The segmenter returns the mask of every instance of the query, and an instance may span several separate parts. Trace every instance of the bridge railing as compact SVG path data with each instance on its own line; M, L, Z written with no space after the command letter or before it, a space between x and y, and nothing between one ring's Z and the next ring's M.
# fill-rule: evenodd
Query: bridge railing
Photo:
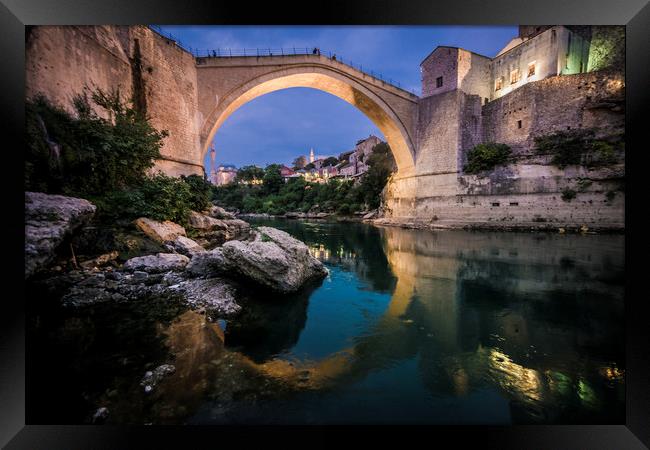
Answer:
M219 58L242 57L258 57L302 55L323 56L353 68L375 79L391 85L416 96L417 94L414 89L407 89L402 86L400 82L389 77L385 77L382 73L371 70L363 65L344 58L340 55L334 52L321 50L317 47L265 48L248 48L236 49L228 48L200 49L189 46L185 46L181 41L170 33L166 32L159 27L151 24L149 27L156 32L166 38L173 41L178 47L190 53L197 58ZM201 64L200 59L197 63Z

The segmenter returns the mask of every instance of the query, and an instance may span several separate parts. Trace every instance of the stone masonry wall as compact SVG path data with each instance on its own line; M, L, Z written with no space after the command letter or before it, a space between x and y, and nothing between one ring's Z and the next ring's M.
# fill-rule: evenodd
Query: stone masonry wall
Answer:
M421 63L422 81L422 96L426 97L454 90L458 87L458 48L450 47L438 47ZM436 86L436 80L439 76L443 78L443 84L440 88Z
M594 72L589 73L550 77L540 81L529 83L505 97L494 100L483 107L482 113L484 142L495 142L509 144L518 155L533 154L534 137L572 129L599 128L604 135L624 131L624 78L620 73L606 72Z
M386 212L393 221L428 227L479 227L505 229L575 229L584 225L593 229L623 229L625 225L624 161L604 168L568 167L561 169L550 165L548 157L535 155L533 138L569 128L597 128L602 136L624 132L624 78L620 72L595 72L552 77L525 86L482 107L479 98L456 91L421 99L419 104L417 176L403 179L393 178L386 190ZM515 150L515 162L480 175L464 175L462 171L467 152L477 143L490 141L509 144ZM570 189L577 194L574 199L563 199L562 193Z
M50 101L62 107L68 111L73 113L72 100L75 95L81 94L84 86L91 87L95 86L105 90L119 86L125 96L131 96L131 69L128 56L121 39L124 31L108 26L39 26L33 28L26 44L26 98L32 98L39 94L46 96Z
M485 99L489 99L491 94L491 85L490 81L491 71L491 61L489 58L463 49L459 49L458 58L458 87L468 94L479 95L483 103Z
M169 136L165 141L160 153L166 158L157 162L155 169L173 175L203 173L202 167L188 164L200 161L199 132L200 121L198 117L196 75L196 70L193 57L168 40L144 26L37 26L31 30L26 47L26 97L30 98L38 94L43 94L53 102L73 113L71 101L74 95L81 93L84 86L106 90L119 87L123 96L130 99L134 89L134 79L138 75L143 85L145 102L154 127L169 130ZM141 61L138 68L135 64L136 42L139 49Z

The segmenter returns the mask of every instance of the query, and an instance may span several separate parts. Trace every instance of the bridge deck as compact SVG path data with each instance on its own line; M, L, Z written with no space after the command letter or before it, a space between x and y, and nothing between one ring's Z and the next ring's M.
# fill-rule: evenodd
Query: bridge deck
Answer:
M339 64L357 72L358 77L364 79L370 78L374 83L379 83L383 86L389 86L406 94L413 100L417 100L418 96L413 90L408 90L402 87L399 81L386 77L382 74L368 68L364 69L363 65L344 58L334 52L321 50L315 47L269 48L255 48L243 49L219 48L207 50L194 48L185 46L173 36L153 24L148 27L158 34L171 41L183 50L193 55L196 59L197 65L222 66L225 61L230 61L230 65L235 66L240 64L249 65L250 58L255 58L259 61L274 64L278 64L278 58L296 57L307 58L313 63L313 58L318 58L319 62ZM285 58L284 63L288 63Z
M200 56L196 57L197 66L206 67L235 67L257 65L299 64L302 63L320 63L327 66L340 66L347 72L351 72L356 77L372 83L380 87L387 88L397 91L396 93L409 99L415 101L419 98L417 94L400 87L399 83L391 79L387 79L378 74L373 71L365 71L361 65L357 66L339 59L338 57L330 57L322 53L320 54L308 54L304 53L288 54L263 54L259 56L255 55L211 56ZM256 61L252 65L251 61Z

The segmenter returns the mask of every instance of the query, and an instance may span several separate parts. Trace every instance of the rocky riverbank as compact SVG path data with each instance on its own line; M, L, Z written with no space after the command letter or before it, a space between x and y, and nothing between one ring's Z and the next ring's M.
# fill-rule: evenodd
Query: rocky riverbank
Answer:
M428 221L408 218L392 218L380 217L382 218L364 219L364 222L370 223L376 226L384 226L414 229L443 230L497 231L540 232L593 234L598 233L623 233L625 230L619 227L599 226L574 225L557 222L536 222L512 224L499 222L466 223L440 220L432 220Z
M206 312L211 318L225 317L238 313L242 307L237 303L238 292L244 286L248 289L263 288L279 293L294 293L312 281L324 278L328 272L320 261L310 255L308 247L285 232L269 227L253 228L247 223L215 205L206 211L191 213L187 228L172 222L160 222L143 217L118 232L131 237L125 238L129 252L121 248L99 254L92 254L107 249L105 242L119 241L114 235L107 239L95 239L100 233L97 224L90 224L96 207L86 200L38 193L26 193L26 211L25 278L61 293L62 305L75 307L102 302L131 301L151 295L175 297L193 309Z

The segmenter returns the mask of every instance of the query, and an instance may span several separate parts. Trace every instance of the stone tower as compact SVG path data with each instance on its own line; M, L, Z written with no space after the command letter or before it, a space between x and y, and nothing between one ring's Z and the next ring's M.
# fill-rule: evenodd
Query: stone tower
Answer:
M309 162L312 163L313 163L315 159L314 155L314 151L313 148L311 148L310 153Z
M216 152L214 146L214 144L212 144L210 152L211 156L211 172L210 179L213 184L216 184L216 181L217 177L215 160Z

